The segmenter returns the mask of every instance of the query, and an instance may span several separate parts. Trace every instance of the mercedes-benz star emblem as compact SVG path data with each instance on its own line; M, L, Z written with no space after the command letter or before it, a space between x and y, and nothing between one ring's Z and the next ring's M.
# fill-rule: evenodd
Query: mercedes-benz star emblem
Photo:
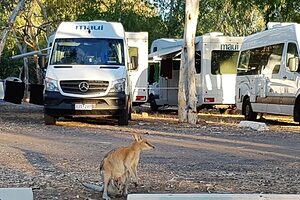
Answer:
M79 90L82 92L87 92L89 88L89 84L86 82L83 82L79 83L78 87L79 85Z

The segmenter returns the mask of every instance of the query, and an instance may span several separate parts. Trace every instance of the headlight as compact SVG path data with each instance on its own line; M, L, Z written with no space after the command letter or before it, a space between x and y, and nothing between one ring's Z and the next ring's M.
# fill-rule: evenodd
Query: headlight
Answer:
M125 85L126 79L124 78L120 79L119 79L112 82L112 86L111 91L114 92L121 92L125 91Z
M45 86L46 86L45 90L50 91L57 91L55 92L59 91L58 86L58 81L50 78L45 78Z

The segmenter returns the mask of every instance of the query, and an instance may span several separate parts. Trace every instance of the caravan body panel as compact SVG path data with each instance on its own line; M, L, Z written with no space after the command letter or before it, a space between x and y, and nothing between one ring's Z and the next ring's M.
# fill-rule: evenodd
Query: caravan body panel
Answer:
M277 23L268 30L251 35L245 38L239 57L237 84L237 108L243 111L246 99L249 98L253 112L258 113L265 113L294 116L294 121L300 121L300 101L299 97L300 79L299 50L300 38L300 24L283 24Z
M198 98L197 107L200 108L214 106L226 108L235 105L235 91L236 63L240 46L243 40L243 37L233 37L223 36L223 33L209 33L195 38L195 44L196 46L195 59L196 72L195 76L196 80L197 100ZM152 61L160 64L160 77L158 81L158 87L155 101L158 106L169 105L174 106L178 106L178 88L179 76L180 56L183 43L183 39L166 39L162 38L153 42L151 48L151 53L149 57Z

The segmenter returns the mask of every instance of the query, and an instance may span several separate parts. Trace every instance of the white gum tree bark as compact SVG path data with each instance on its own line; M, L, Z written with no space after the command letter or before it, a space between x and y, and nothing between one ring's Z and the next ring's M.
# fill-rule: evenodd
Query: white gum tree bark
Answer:
M198 119L196 106L197 100L196 94L195 75L195 37L197 25L198 16L199 12L199 0L186 0L185 17L184 38L184 42L182 50L181 58L180 73L179 80L178 103L178 112L179 122L183 123L184 122L190 123L192 124L196 124Z

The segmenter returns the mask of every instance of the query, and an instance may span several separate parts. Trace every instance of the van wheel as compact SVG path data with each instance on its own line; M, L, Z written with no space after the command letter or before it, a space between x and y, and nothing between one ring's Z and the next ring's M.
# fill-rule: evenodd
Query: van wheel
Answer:
M244 107L243 105L244 110L243 112L246 120L250 120L252 121L256 120L257 116L257 113L255 112L253 112L251 104L249 98L247 98L244 102Z
M158 107L154 98L153 97L150 101L150 107L151 111L158 111Z
M121 126L128 125L129 117L129 105L127 105L126 108L121 111L119 116L118 119L118 125Z
M44 121L45 125L55 125L56 123L56 118L52 116L45 114L44 115Z
M294 112L293 117L295 122L298 122L300 126L300 96L298 96L295 102L294 107Z
M220 108L219 110L220 114L224 114L225 113L227 109L225 108Z

